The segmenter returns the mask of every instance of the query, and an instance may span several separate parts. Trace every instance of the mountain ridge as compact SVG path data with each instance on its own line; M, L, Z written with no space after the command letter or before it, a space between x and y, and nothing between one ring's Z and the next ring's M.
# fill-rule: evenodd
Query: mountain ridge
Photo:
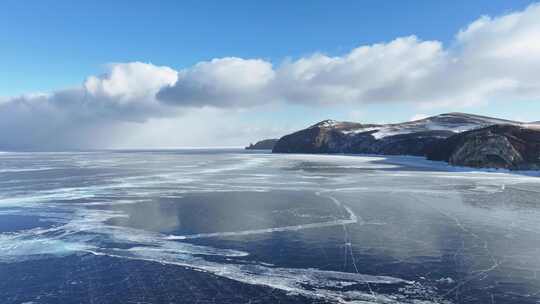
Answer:
M537 147L535 143L528 145L521 145L517 139L522 129L530 130L531 134L540 133L540 125L533 123L528 123L479 115L456 112L450 112L437 115L417 120L400 123L384 124L364 124L355 122L339 121L329 119L321 121L302 130L281 137L274 145L273 153L336 153L398 155L428 156L441 149L458 149L457 145L451 145L446 139L459 134L493 126L513 126L502 133L497 133L493 130L478 133L475 138L479 138L484 135L498 140L483 142L490 145L493 149L484 149L480 146L476 147L478 151L474 153L474 142L467 141L468 154L477 159L482 159L482 153L486 154L484 159L495 159L499 156L488 156L498 151L502 153L513 153L511 149L498 149L492 145L506 143L513 145L519 145L518 153L532 154L528 150ZM449 157L444 160L454 165L464 165L482 167L502 167L510 169L528 168L527 164L516 162L507 162L502 164L486 161L473 162L462 158L452 162ZM536 135L531 135L527 138L537 139ZM445 154L452 154L451 150Z

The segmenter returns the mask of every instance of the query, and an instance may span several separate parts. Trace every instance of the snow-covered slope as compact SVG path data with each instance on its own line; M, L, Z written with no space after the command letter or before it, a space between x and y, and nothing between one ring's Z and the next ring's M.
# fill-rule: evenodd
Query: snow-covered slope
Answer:
M401 123L377 125L375 124L362 124L350 122L342 122L331 120L326 120L310 127L331 128L337 130L344 134L353 135L370 132L373 137L380 139L385 137L403 134L407 134L420 132L437 131L446 131L454 133L458 133L482 127L498 124L525 125L524 123L513 121L476 115L463 113L448 113L434 116L419 120Z

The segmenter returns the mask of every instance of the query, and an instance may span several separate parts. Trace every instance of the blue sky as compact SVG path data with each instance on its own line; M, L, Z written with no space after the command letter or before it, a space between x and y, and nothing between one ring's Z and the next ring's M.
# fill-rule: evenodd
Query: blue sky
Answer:
M0 5L0 56L0 97L38 91L46 91L79 84L88 76L100 72L105 63L139 61L180 68L190 66L197 62L217 57L236 56L246 58L264 58L278 63L288 57L297 57L319 51L330 54L342 54L360 45L389 41L397 37L415 35L424 40L435 39L449 44L458 30L482 15L499 15L526 7L531 1L511 0L437 1L340 1L335 3L327 1L198 1L71 1L67 0L41 1L4 0Z
M0 95L5 99L24 94L39 92L51 92L80 86L92 75L107 73L111 63L140 62L169 67L175 70L190 69L198 63L218 58L235 57L246 59L258 59L271 64L276 72L284 62L294 62L320 52L327 55L344 57L358 47L391 42L400 37L416 36L419 42L411 42L415 48L422 41L435 41L441 44L442 52L452 52L458 32L485 15L495 18L526 10L533 2L517 0L437 1L198 1L28 1L6 0L0 3ZM244 124L258 124L263 128L274 129L276 134L285 129L292 129L326 118L380 122L407 120L414 116L453 111L460 111L528 120L540 120L540 109L536 95L491 95L489 102L442 102L432 106L407 100L403 102L347 102L321 106L322 101L312 104L305 101L288 100L280 106L265 106L258 108L235 106L235 114L225 113ZM196 141L189 141L188 145L197 145ZM468 41L459 47L470 45ZM466 92L460 96L472 96ZM226 108L218 104L217 109ZM209 106L217 106L214 101Z

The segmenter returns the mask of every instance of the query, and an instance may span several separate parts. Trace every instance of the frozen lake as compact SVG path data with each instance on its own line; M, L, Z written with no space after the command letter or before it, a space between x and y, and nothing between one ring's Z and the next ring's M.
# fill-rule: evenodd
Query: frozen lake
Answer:
M487 172L451 168L413 158L315 155L279 155L231 150L169 150L165 151L117 151L66 153L0 153L0 297L2 303L425 303L540 303L540 178L521 173Z

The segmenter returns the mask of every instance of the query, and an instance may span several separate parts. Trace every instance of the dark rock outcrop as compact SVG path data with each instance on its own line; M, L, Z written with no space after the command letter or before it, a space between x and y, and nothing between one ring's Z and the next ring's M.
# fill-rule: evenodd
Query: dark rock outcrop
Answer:
M502 168L515 170L518 169L526 170L535 169L540 169L540 130L513 125L495 125L487 127L473 130L454 135L442 141L437 145L427 154L427 158L431 160L439 160L446 161L452 165L485 168Z
M278 140L279 139L266 139L264 140L258 141L258 142L254 144L250 144L250 145L244 148L247 150L272 150Z
M348 122L339 122L330 120L326 120L307 128L281 138L274 147L273 152L280 153L345 153L350 145L353 144L347 134L349 131L371 126Z

